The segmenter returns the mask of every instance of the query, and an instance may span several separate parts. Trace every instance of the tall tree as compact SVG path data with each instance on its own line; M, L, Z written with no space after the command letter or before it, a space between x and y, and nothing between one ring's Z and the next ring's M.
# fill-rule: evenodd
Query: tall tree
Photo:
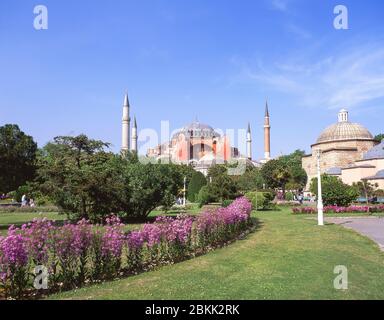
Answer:
M228 169L226 165L216 165L209 168L208 173L208 186L207 184L209 195L217 201L221 201L229 199L235 199L238 194L238 186L236 182L228 175L227 170Z
M280 159L273 159L264 164L261 169L261 173L267 187L273 189L282 189L284 194L285 192L287 183L288 183L292 176L288 166L285 162Z
M287 167L290 173L290 178L287 184L287 189L300 189L304 188L307 182L307 175L305 171L302 167L302 158L305 154L305 151L297 150L292 153L288 155L285 155L279 158Z
M195 202L198 194L201 188L207 184L207 181L205 177L201 172L195 171L193 174L191 179L188 185L188 192L187 197L188 195L188 200L192 202Z
M35 175L36 167L36 158L37 146L32 137L27 135L16 125L6 124L0 128L0 192L6 193L15 190L20 186L33 179Z
M86 135L80 135L75 137L63 136L54 138L54 142L47 144L43 149L39 159L38 180L41 191L45 194L50 196L55 202L59 206L65 211L75 213L87 218L91 218L90 214L96 208L102 210L98 204L103 203L112 204L103 197L112 193L103 191L104 188L113 188L119 181L119 176L116 176L114 170L108 170L113 165L117 165L113 160L113 155L104 151L110 144L101 141L89 139Z
M247 166L245 171L242 175L238 176L232 176L233 179L237 182L239 189L243 192L250 191L254 191L258 189L262 189L265 183L261 173L261 169L253 166Z
M358 191L360 194L361 197L362 195L365 199L367 204L369 204L370 198L374 197L377 190L379 186L377 183L371 183L367 180L362 180L358 182L354 182L353 185Z

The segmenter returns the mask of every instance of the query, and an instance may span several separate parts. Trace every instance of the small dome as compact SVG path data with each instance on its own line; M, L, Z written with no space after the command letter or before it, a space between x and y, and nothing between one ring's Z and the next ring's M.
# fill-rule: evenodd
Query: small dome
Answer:
M356 123L344 122L339 122L339 123L332 125L327 128L322 132L317 140L317 143L330 142L334 141L347 140L373 140L373 136L365 127L361 125Z
M338 123L332 125L325 129L320 135L317 140L316 144L327 142L339 141L344 140L373 140L372 134L363 126L361 124L349 122L348 117L348 111L345 109L341 109L338 115Z
M363 159L365 160L380 159L384 158L384 139L382 142L371 149L366 153L364 154Z

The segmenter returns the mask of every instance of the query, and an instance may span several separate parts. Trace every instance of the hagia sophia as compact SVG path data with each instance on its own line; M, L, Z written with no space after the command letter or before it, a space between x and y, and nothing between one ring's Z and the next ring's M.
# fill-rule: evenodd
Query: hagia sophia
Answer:
M349 121L349 115L347 109L342 109L338 114L338 121L325 129L319 136L315 143L311 145L312 152L302 158L302 166L308 177L308 182L306 188L308 192L311 179L317 176L317 161L316 154L317 150L321 149L321 172L338 177L347 184L365 180L378 185L380 189L384 189L384 140L380 143L376 141L368 129L360 124ZM231 145L229 137L220 134L209 125L200 122L196 120L186 125L172 136L168 142L147 150L146 156L155 160L166 158L175 163L192 165L195 169L206 175L210 166L216 164L238 159L245 159L247 163L258 167L271 160L270 145L270 118L268 105L266 102L264 117L264 157L257 161L252 159L252 137L250 123L248 127L246 137L246 155L241 154L237 148ZM136 118L131 129L130 127L130 108L128 95L125 95L123 108L122 131L122 151L128 151L137 152L137 144L138 136Z
M174 163L192 165L195 170L199 171L206 175L210 166L238 159L244 159L249 165L259 166L263 163L267 162L270 158L270 120L268 106L266 102L264 121L264 158L259 161L252 160L252 137L250 124L248 123L246 138L246 155L241 154L238 149L232 145L228 136L222 135L209 125L202 123L196 120L186 125L172 136L169 142L161 144L153 148L147 149L146 157L156 160L167 159ZM131 132L130 128L130 119L129 115L130 107L128 97L129 96L125 95L123 108L122 141L122 151L130 150L137 153L137 124L135 119ZM132 135L130 140L130 130ZM131 139L131 147L129 144Z

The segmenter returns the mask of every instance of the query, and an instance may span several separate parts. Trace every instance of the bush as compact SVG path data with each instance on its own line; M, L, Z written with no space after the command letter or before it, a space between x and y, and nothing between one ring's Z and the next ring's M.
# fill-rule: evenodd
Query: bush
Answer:
M272 207L272 202L275 198L275 194L272 192L258 192L252 191L254 192L249 192L245 194L245 196L252 204L254 210L264 210L268 209Z
M201 188L207 184L207 181L204 175L200 172L195 171L193 174L191 179L188 185L188 192L187 197L190 202L195 202L197 199L198 194Z
M294 194L291 192L286 192L285 196L285 200L288 201L293 201L294 199Z
M359 194L357 189L344 183L337 177L331 176L324 174L322 177L322 192L323 202L325 206L333 206L333 205L346 207L350 205L354 201L358 198ZM310 187L310 191L318 196L317 191L317 178L313 178Z
M208 186L203 186L200 190L197 197L197 200L199 204L199 207L203 207L202 206L210 203L216 201L216 198L213 196L211 194Z

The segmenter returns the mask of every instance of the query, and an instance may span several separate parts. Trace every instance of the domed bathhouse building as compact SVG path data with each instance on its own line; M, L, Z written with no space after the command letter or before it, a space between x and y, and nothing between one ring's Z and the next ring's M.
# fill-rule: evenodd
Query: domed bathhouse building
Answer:
M384 157L383 142L378 145L373 136L363 125L356 123L349 122L348 111L345 109L341 109L338 115L338 122L325 129L320 135L317 140L311 147L312 153L303 157L302 161L302 165L308 176L307 191L312 179L317 176L317 159L316 154L317 150L321 149L321 172L340 177L346 183L350 184L365 179L379 184L379 188L384 188L384 175L382 171L384 168Z

